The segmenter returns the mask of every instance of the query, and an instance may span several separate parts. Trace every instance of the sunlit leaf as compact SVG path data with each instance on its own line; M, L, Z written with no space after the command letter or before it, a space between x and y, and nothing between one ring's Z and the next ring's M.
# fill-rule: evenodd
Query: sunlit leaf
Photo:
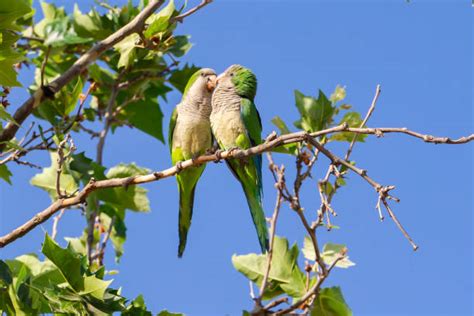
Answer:
M57 196L56 184L58 164L57 159L57 153L51 152L50 156L51 158L51 166L44 168L42 172L36 175L30 180L30 184L38 187L48 192L52 200L56 200ZM63 171L60 177L60 189L63 194L70 194L76 191L78 187L77 183L72 175L68 173L68 168L63 165Z
M332 287L330 288L324 288L320 291L312 305L310 315L313 316L352 316L352 312L346 303L342 294L340 287Z

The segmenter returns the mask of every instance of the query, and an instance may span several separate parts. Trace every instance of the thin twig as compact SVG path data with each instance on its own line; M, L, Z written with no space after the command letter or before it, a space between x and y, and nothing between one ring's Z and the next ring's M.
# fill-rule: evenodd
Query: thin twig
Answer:
M62 217L64 215L65 209L62 209L60 213L53 218L53 225L52 230L51 237L54 241L55 237L56 239L58 223L59 221Z
M175 21L182 23L183 19L188 16L194 13L202 8L207 5L211 3L214 0L202 0L202 2L200 4L184 13L175 17L170 19L171 24L172 23Z
M260 288L260 292L259 297L255 299L256 305L261 306L261 302L264 295L269 277L273 255L274 248L274 244L276 229L277 222L279 214L281 208L282 196L282 190L284 179L284 175L285 169L283 165L282 167L278 168L278 180L275 184L275 188L277 189L277 194L274 211L272 217L270 221L270 238L269 249L267 253L267 263L265 272ZM271 172L275 172L272 168ZM268 155L272 155L269 152Z

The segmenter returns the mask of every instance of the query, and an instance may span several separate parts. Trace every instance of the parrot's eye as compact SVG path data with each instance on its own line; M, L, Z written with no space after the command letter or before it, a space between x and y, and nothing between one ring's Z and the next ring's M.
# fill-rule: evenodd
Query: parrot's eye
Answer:
M233 77L234 75L234 73L230 73L230 76Z
M206 75L203 73L201 73L201 76L204 77Z

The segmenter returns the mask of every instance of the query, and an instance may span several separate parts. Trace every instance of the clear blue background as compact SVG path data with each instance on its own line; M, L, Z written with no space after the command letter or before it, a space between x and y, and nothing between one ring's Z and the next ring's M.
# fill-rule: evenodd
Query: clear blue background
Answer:
M184 60L222 72L229 64L240 63L253 69L259 80L257 103L263 120L265 136L274 129L269 120L278 114L291 124L297 117L293 94L294 88L313 95L320 89L329 94L338 83L347 86L347 101L364 114L370 103L377 83L382 84L382 95L369 126L400 126L436 135L456 137L472 133L473 12L469 1L392 1L217 1L186 20L178 29L178 33L191 34L195 46ZM340 215L333 222L342 229L320 233L322 240L348 244L350 258L358 264L349 270L335 269L325 285L341 285L346 299L356 315L473 315L473 251L472 146L433 145L401 135L387 135L382 139L368 138L366 143L356 145L353 158L381 183L397 185L396 194L402 201L393 208L421 248L415 253L389 218L381 224L374 208L376 196L372 188L352 174L348 185L337 193L333 205ZM233 269L230 258L235 253L242 254L258 251L258 243L241 189L223 164L209 164L198 187L193 223L184 259L177 260L177 192L174 178L147 184L153 212L146 214L127 213L128 236L122 261L116 266L110 256L107 261L108 269L120 269L113 286L123 286L123 292L128 298L143 293L148 306L156 312L164 308L192 315L239 315L242 309L252 307L247 280ZM0 183L0 233L5 234L51 203L46 193L27 184L37 170L12 165L14 187ZM105 156L106 166L132 161L158 171L170 165L167 147L156 140L137 131L124 128L107 138ZM52 219L1 251L1 259L39 250L45 231L51 232ZM304 234L297 217L285 206L280 218L278 233L301 245ZM69 210L60 222L59 237L80 235L85 223L78 210ZM309 212L314 212L319 204L314 182L305 184L303 202ZM274 192L271 178L265 168L265 207L269 217L273 208ZM167 104L161 103L167 125L171 110L181 97L178 93L172 93ZM96 144L85 137L76 136L76 143L93 157ZM25 92L15 89L11 99L13 110L27 97ZM41 153L28 157L46 167L50 159ZM32 71L24 70L19 77L26 86L32 82ZM327 167L325 159L321 159L315 179L321 178ZM291 177L293 162L277 155L277 161L286 163ZM87 11L93 1L80 1L81 11ZM73 5L68 1L55 1L71 11ZM331 146L339 155L344 153L345 146Z

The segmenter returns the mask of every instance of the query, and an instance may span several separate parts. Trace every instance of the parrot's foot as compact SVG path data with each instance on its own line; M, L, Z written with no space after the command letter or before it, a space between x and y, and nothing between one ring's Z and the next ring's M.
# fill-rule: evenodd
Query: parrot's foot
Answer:
M222 157L221 155L223 151L219 149L216 149L214 152L215 155L217 159L213 162L216 163L220 163L222 161Z
M196 163L197 158L200 157L200 154L196 154L192 156L191 159L193 163L193 165L194 163L196 167L197 166L201 165L200 163Z
M183 162L182 161L178 161L175 165L177 170L177 173L180 173L184 168L182 165Z

